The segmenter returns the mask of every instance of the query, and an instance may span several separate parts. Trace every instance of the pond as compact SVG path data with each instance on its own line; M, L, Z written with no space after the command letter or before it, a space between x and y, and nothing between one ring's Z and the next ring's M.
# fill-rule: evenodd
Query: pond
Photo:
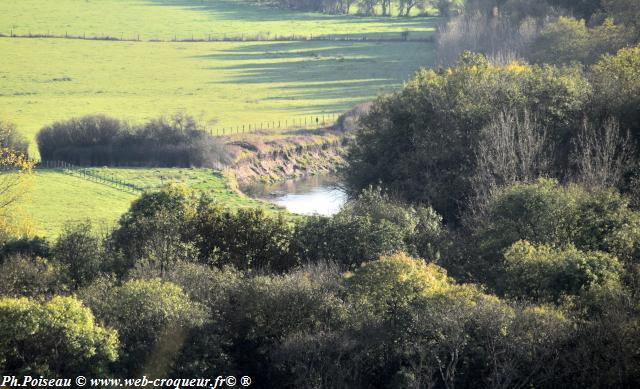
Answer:
M252 197L268 201L284 207L292 213L307 215L319 214L325 216L330 216L338 212L340 208L346 201L347 197L345 192L339 186L339 180L334 176L322 175L324 176L312 176L300 179L290 180L280 183L269 185L256 184L243 188L243 192Z

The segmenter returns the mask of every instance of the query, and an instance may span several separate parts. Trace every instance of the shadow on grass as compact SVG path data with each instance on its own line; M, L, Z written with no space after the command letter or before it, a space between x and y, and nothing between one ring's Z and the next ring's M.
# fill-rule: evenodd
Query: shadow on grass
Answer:
M211 62L210 70L215 71L221 70L230 71L232 75L223 81L215 81L216 84L261 84L274 87L274 94L262 100L287 101L292 109L311 106L317 111L337 112L357 103L373 99L378 95L396 89L421 66L429 66L433 64L432 46L425 43L398 43L330 42L270 42L264 43L238 45L196 58Z
M320 21L328 23L345 24L364 24L381 23L408 30L434 27L439 19L434 17L380 17L349 15L333 15L318 13L286 10L239 1L229 0L149 0L151 5L177 7L210 14L212 21L228 21L232 20L243 21L248 23L255 22L293 21L298 22L316 22ZM299 33L304 34L304 30Z

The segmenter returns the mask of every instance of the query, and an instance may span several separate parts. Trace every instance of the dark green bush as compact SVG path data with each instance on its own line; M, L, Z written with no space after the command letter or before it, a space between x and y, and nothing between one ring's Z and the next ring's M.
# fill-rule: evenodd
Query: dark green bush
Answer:
M228 162L228 157L222 145L199 126L191 116L177 115L169 119L161 118L153 120L142 126L130 126L116 119L98 115L84 117L56 123L40 130L36 138L42 160L62 161L85 166L155 166L178 167L216 167Z

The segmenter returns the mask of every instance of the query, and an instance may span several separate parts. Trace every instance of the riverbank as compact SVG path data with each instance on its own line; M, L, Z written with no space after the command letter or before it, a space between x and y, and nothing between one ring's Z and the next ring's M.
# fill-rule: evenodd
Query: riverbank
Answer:
M345 162L346 146L350 137L346 133L331 129L308 130L300 129L276 135L265 133L256 133L229 137L225 140L228 151L234 160L227 170L230 181L234 182L240 188L257 183L265 184L317 175L334 174Z

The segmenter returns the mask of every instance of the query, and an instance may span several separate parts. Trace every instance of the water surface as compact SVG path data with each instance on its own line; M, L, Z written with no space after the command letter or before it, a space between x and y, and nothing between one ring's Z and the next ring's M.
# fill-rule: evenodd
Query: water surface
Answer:
M312 176L306 178L291 180L276 184L268 185L255 184L249 187L243 188L243 191L250 196L268 201L284 207L291 212L299 214L308 215L318 214L325 216L330 216L338 212L340 208L345 202L347 198L346 193L339 186L339 180L333 176Z

